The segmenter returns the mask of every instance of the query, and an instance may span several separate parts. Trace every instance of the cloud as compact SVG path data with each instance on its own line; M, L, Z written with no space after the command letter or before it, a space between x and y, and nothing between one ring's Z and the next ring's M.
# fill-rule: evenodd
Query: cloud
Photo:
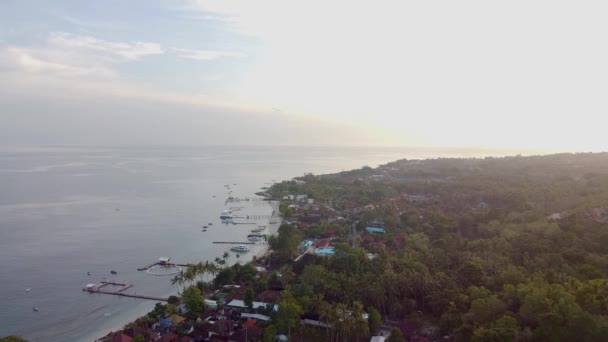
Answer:
M131 43L106 41L90 36L77 35L69 33L50 33L48 41L49 45L60 48L64 48L87 51L105 54L121 59L132 60L136 60L146 56L163 54L165 52L158 43L142 42L137 42Z
M50 58L48 52L46 55L47 61L36 56L41 52L33 49L17 48L7 48L7 60L16 67L28 73L41 73L61 75L71 77L83 76L88 75L92 76L107 77L114 76L114 72L110 69L101 65L72 65L60 62L51 61L55 58Z
M173 48L172 50L178 57L202 61L209 61L227 57L242 57L243 55L242 53L229 51L209 50L197 50L189 49Z
M138 60L148 56L158 55L166 53L159 44L148 42L124 42L108 41L85 35L80 35L62 32L52 32L42 45L30 47L14 46L7 46L0 50L0 65L5 69L20 71L30 74L41 74L60 77L81 77L85 76L102 78L115 77L114 65Z

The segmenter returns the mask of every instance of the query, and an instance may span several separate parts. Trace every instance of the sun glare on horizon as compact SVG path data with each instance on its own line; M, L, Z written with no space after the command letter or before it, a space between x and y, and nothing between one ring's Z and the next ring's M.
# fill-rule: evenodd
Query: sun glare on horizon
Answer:
M299 131L283 137L290 144L308 144L307 134L317 136L315 143L345 144L441 146L524 147L574 151L606 150L602 131L608 106L604 98L608 73L608 48L602 42L608 26L602 15L608 6L600 2L586 2L588 6L562 1L490 3L482 1L428 3L422 2L387 1L376 4L340 0L329 3L320 1L294 2L263 0L254 2L222 0L160 3L155 10L135 11L136 4L120 3L113 7L50 5L44 28L27 21L18 22L4 13L3 32L0 36L0 61L4 78L2 93L8 102L19 97L52 99L51 107L62 122L83 108L100 108L94 103L103 97L110 112L123 112L127 120L146 116L137 135L141 141L194 142L209 143L205 137L195 135L195 128L221 124L220 113L228 112L235 117L231 138L215 137L226 143L239 142L252 122L268 119L274 123L263 126L270 132ZM72 138L60 133L48 136L48 141L104 140L92 134ZM32 133L15 117L4 117L4 128ZM39 14L32 3L12 3L13 12ZM149 114L159 101L167 105L162 113ZM12 106L35 117L22 103L18 102ZM167 28L161 29L153 23L161 16ZM5 134L4 143L24 141ZM188 113L173 121L169 113ZM191 133L161 132L163 127ZM91 110L92 121L104 120ZM79 123L78 128L90 129Z

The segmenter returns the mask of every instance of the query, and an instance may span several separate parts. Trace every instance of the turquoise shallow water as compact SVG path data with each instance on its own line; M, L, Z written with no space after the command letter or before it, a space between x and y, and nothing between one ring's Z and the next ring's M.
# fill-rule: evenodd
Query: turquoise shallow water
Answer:
M280 181L311 172L317 174L342 171L367 165L374 166L404 157L413 158L456 155L470 155L476 153L438 150L417 151L404 149L352 148L252 147L103 147L1 147L0 152L0 292L4 309L0 311L0 335L19 334L33 341L89 341L102 336L110 330L117 328L153 307L155 302L114 296L88 294L81 291L84 285L104 278L122 280L135 284L131 291L164 297L177 291L166 277L155 277L135 270L164 256L187 262L213 259L229 249L229 245L213 245L211 241L244 240L252 225L223 226L218 218L221 211L236 204L224 204L228 196L249 197L274 180ZM269 215L272 210L265 202L249 202L241 212L251 215ZM201 232L201 226L213 223L205 233ZM39 307L38 313L32 310L33 305ZM118 271L116 276L111 275L110 270ZM255 224L268 224L261 219Z

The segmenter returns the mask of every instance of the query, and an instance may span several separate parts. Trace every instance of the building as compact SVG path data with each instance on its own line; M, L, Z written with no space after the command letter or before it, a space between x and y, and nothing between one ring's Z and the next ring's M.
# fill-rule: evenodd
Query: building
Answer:
M230 307L243 309L248 308L245 304L243 300L234 299L226 305ZM251 306L255 309L262 307L263 308L267 306L268 305L273 305L273 309L274 311L278 311L278 305L276 304L262 302L254 301Z
M385 229L384 228L374 227L368 226L370 227L366 227L366 231L372 233L385 233Z

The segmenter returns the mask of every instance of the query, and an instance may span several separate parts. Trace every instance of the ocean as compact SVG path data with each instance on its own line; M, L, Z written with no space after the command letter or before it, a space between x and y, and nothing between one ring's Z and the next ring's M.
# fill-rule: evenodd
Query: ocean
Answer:
M213 241L243 241L253 226L266 225L273 209L266 201L248 201L225 203L228 197L253 198L262 187L308 173L321 174L378 165L402 158L415 158L490 155L492 151L419 150L403 148L291 147L63 147L12 146L0 148L0 297L4 306L0 313L0 336L17 333L31 341L91 341L115 330L154 307L153 301L82 292L85 284L114 279L134 284L130 292L163 297L177 293L177 288L170 284L170 277L154 276L136 270L163 256L179 262L211 261L229 249L230 245L212 244ZM220 212L231 207L252 218L244 225L224 225L219 218ZM247 257L237 259L232 252L228 263L246 262ZM206 233L200 227L210 224ZM509 154L503 150L494 154Z

